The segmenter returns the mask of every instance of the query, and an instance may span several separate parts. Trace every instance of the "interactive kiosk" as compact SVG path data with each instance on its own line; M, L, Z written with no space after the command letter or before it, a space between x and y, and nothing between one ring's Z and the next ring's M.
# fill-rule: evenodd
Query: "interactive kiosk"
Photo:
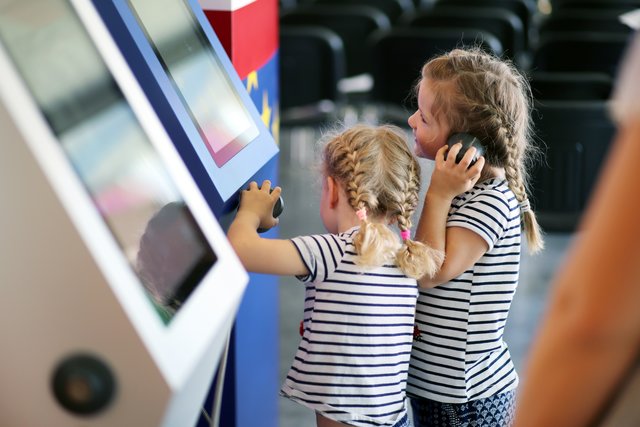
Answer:
M277 179L278 148L197 0L93 0L94 4L193 177L224 230L234 215L239 193L250 180ZM276 276L251 275L230 339L223 396L212 391L205 404L222 400L220 425L231 427L273 426L277 422L278 380L278 281ZM252 411L246 411L242 405L252 401ZM269 231L273 236L278 230Z
M0 279L4 303L0 316L2 347L0 357L0 426L189 426L195 423L221 354L248 279L208 205L90 1L76 0L0 0L0 124L3 140L0 158Z
M193 0L94 0L95 5L173 141L213 210L222 222L225 213L235 208L239 190L261 170L278 152L278 147L270 134L197 1ZM273 173L267 173L264 178L274 179Z

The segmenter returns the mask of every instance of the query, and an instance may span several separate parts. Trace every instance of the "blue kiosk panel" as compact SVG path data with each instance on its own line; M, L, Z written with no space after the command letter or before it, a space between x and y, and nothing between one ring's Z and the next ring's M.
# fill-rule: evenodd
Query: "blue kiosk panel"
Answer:
M197 0L92 0L123 54L205 198L224 229L233 215L240 190L251 180L276 179L278 148L202 10ZM220 423L225 426L251 427L255 425L274 426L277 421L278 311L277 277L252 274L238 313L230 343ZM251 414L238 412L240 402L253 401ZM213 387L204 407L217 397ZM205 425L201 417L199 425Z
M235 206L238 190L277 154L278 148L250 98L226 53L197 2L193 0L94 0L95 5L107 25L184 160L218 218Z

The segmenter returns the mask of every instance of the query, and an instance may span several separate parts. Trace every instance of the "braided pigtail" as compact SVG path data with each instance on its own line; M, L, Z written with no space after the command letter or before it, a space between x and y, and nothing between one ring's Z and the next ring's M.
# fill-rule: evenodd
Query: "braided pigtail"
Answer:
M377 197L367 190L366 180L371 174L361 160L366 151L355 149L347 155L348 160L346 164L351 171L352 178L347 185L347 195L350 205L356 209L356 214L360 222L360 229L354 239L354 244L357 255L356 264L363 266L379 266L392 261L394 252L399 245L396 237L386 224L368 221L367 212L376 210L378 203Z
M397 237L387 225L377 222L370 222L365 218L361 220L360 229L354 239L355 250L358 255L356 259L357 264L363 266L373 267L387 264L393 261L395 251L400 246ZM356 212L362 212L363 207Z
M541 229L537 221L537 217L531 208L523 178L520 172L521 168L513 165L516 161L511 154L505 168L505 175L511 189L520 203L520 207L522 218L523 229L527 238L528 245L530 253L537 253L544 248L544 242ZM513 150L509 150L510 154Z
M396 218L403 244L396 253L395 258L396 262L401 270L409 277L419 279L425 276L433 277L439 270L444 260L444 252L436 250L425 244L411 239L411 218L418 204L418 195L420 183L419 172L414 165L410 165L409 176L405 190L400 194L400 198L397 203L397 211Z

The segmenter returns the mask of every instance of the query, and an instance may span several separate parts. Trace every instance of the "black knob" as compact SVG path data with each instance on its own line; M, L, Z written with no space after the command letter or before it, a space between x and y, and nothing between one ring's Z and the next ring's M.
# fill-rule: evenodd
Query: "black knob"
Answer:
M95 414L106 408L113 398L116 387L115 379L107 365L96 357L88 354L78 354L66 358L58 364L53 374L52 381L52 387L53 393L60 405L74 414L87 416Z

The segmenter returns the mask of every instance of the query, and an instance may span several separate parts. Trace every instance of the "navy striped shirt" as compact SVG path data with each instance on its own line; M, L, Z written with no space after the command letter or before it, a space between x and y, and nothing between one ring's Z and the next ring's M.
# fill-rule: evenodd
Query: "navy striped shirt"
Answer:
M518 284L521 244L521 224L519 203L503 179L491 179L478 184L471 190L453 200L446 227L464 227L480 235L486 242L489 249L471 268L449 282L431 289L420 290L417 307L416 322L422 338L414 343L407 389L408 395L449 403L463 403L515 389L518 383L518 376L514 368L507 345L503 340L503 334L510 306Z
M417 282L407 277L393 264L368 269L355 265L356 253L351 239L359 231L356 227L338 235L329 234L300 237L291 239L311 274L299 278L306 283L306 292L304 316L304 333L292 365L282 387L282 394L334 420L356 426L391 426L406 414L405 390L412 343L417 293Z

